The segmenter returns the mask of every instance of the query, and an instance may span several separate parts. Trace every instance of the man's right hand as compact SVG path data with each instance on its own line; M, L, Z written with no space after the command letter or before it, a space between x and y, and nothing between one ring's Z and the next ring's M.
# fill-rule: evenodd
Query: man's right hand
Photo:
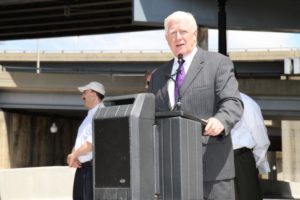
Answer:
M81 164L80 161L76 158L78 157L73 156L75 155L71 153L71 155L70 153L67 157L67 163L69 167L78 168L82 167L81 166Z

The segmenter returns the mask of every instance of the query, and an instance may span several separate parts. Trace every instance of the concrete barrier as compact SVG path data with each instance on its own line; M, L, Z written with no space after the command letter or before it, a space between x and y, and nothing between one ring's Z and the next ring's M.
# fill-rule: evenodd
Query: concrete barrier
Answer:
M0 169L0 200L72 200L72 192L75 169L64 166L56 166L52 167L38 167L26 168L4 169ZM283 188L283 182L278 181L262 180L262 188L264 192L264 199L267 200L292 199L300 199L300 183L290 182L284 182L285 186Z
M5 169L0 169L0 200L65 200L72 200L72 192L75 169L64 166L56 166L54 167L39 167L27 168Z

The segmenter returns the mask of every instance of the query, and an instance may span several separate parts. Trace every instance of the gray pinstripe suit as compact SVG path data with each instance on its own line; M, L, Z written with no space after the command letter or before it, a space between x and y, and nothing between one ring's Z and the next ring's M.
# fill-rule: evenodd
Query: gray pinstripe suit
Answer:
M231 129L240 118L242 114L243 110L238 89L238 85L233 72L233 64L229 58L220 54L205 51L198 47L196 54L187 73L183 84L180 90L181 97L181 109L185 112L197 117L206 119L210 117L215 117L225 126L225 134L221 137L215 137L203 136L203 170L204 182L231 179L234 177L234 166L231 139L229 134ZM169 110L169 102L168 87L167 83L172 69L173 59L157 69L153 74L150 84L149 91L155 94L156 111L165 111Z

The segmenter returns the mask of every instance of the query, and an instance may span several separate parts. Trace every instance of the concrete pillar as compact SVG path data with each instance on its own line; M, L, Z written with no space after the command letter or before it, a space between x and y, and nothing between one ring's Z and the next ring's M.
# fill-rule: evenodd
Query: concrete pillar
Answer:
M208 50L208 28L204 27L198 27L198 35L197 40L198 44L202 49L207 50Z
M9 152L8 137L6 123L5 119L4 112L0 110L0 169L10 168L10 159Z
M299 143L300 139L300 122L298 121L282 121L282 148L283 170L283 179L289 181L300 182L300 147Z

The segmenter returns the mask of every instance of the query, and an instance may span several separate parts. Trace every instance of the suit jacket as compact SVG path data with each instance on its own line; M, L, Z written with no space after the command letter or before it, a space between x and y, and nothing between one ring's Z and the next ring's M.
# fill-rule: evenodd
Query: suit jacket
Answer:
M217 53L205 51L198 47L197 52L185 77L182 87L180 89L181 103L181 110L196 117L207 119L210 117L215 117L224 125L225 129L224 134L216 137L202 136L203 146L203 171L204 181L224 180L234 177L234 170L233 153L231 139L229 133L234 124L239 121L243 111L243 106L238 89L238 83L234 75L233 64L231 60L227 57ZM170 110L169 104L168 83L174 61L173 59L168 62L157 69L153 74L150 82L149 91L155 95L155 103L156 111L166 111Z

